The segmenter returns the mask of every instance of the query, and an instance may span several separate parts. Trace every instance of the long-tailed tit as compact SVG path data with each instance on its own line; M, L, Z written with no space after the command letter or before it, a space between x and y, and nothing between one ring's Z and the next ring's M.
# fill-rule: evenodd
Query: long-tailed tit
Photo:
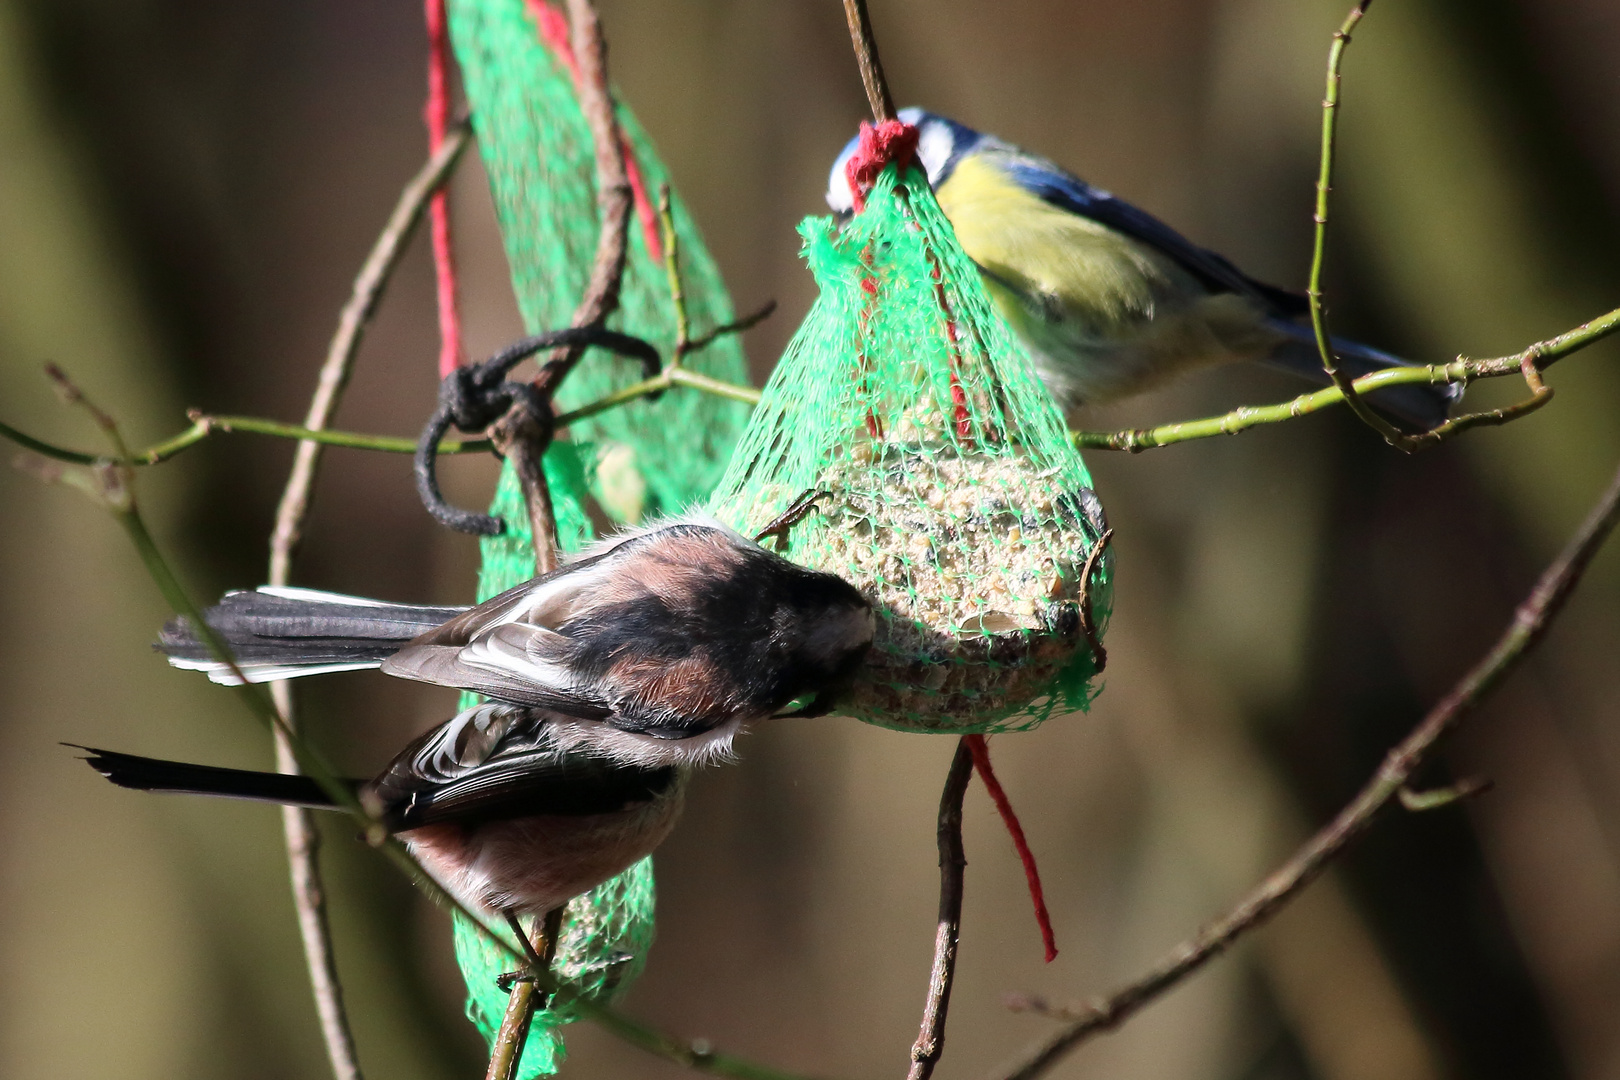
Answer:
M725 754L739 730L801 701L800 716L825 712L859 665L873 638L873 612L858 591L838 577L796 566L711 520L684 519L611 538L565 566L470 609L410 606L292 588L231 593L205 617L225 637L250 682L374 666L398 676L471 690L495 700L468 709L409 744L373 781L351 783L382 823L407 843L433 877L464 902L491 912L545 912L615 875L655 848L674 825L691 767ZM113 783L144 790L196 793L328 808L332 801L307 777L224 769L90 750L89 762ZM209 658L190 627L178 620L165 628L160 645L176 666L203 669L219 682L235 682L230 668Z
M570 563L467 610L402 605L300 589L269 588L228 594L205 618L226 638L246 679L255 682L378 666L387 674L472 691L497 701L539 709L550 716L555 744L649 766L692 762L725 752L742 726L772 716L795 700L813 699L799 714L823 714L853 674L873 640L872 608L855 588L837 576L798 567L710 519L687 518L609 538ZM182 619L166 626L159 645L175 666L205 670L216 682L235 682L232 669L213 658Z

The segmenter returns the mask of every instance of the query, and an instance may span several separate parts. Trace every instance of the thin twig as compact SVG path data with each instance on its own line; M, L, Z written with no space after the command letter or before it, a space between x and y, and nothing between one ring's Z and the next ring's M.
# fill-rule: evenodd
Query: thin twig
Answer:
M678 366L689 347L689 318L685 300L684 286L679 266L679 236L674 223L670 185L666 182L661 184L659 190L658 213L661 230L666 277L669 285L676 332L675 346L669 364Z
M626 169L623 144L607 76L607 47L598 14L590 0L568 0L572 46L579 72L576 88L582 113L591 132L594 146L600 233L587 287L572 321L572 327L601 326L618 307L627 253L628 223L634 200ZM557 566L555 520L543 467L543 456L557 428L552 416L534 416L531 400L518 396L503 419L489 429L499 451L511 461L525 499L534 539L537 569ZM543 366L534 383L539 400L548 404L585 352L584 345L561 348Z
M83 409L108 440L117 456L128 457L128 449L113 418L94 404L62 369L54 363L47 362L44 366L46 376L64 403Z
M324 431L338 408L366 327L429 201L443 186L470 140L470 129L464 121L454 127L425 164L407 184L357 276L322 365L303 426L309 431ZM285 805L282 815L290 878L302 945L325 1047L335 1080L362 1080L357 1050L347 1016L326 909L325 893L319 865L320 832L311 810ZM271 533L268 583L280 587L290 582L291 560L301 540L323 443L305 439L298 444ZM287 730L297 730L296 698L288 681L271 683L270 694ZM277 768L284 773L299 773L297 754L279 727L275 733Z
M438 151L407 184L355 280L350 297L341 312L303 426L316 431L326 428L338 406L366 327L433 193L443 185L470 140L470 129L464 121L455 127ZM290 557L297 548L322 445L314 440L304 440L297 449L291 473L279 506L272 541L271 581L287 576Z
M1080 578L1079 593L1079 613L1081 630L1093 655L1095 670L1099 674L1106 669L1108 657L1095 616L1092 589L1093 572L1113 537L1113 528L1105 528L1087 555Z
M1387 368L1353 380L1356 392L1363 395L1384 387L1408 384L1466 384L1483 379L1545 371L1552 364L1620 331L1620 309L1616 309L1552 338L1536 343L1516 354L1481 360L1459 359L1447 364ZM1211 437L1237 434L1256 426L1283 423L1344 402L1345 398L1339 387L1329 387L1269 406L1244 406L1223 415L1162 425L1153 428L1102 432L1076 432L1073 437L1077 448L1135 452ZM1463 424L1469 418L1460 416L1440 427ZM1503 419L1515 419L1522 410ZM1428 437L1421 435L1413 437L1423 442ZM1514 407L1499 412L1512 413Z
M149 466L163 463L218 433L247 433L312 442L332 446L389 453L414 454L418 448L418 439L335 430L316 430L264 418L192 412L193 424L181 433L122 459L115 455L84 452L51 444L0 421L0 435L28 450L59 461L87 465L110 460L122 465ZM559 426L607 411L673 387L685 387L748 404L758 404L761 392L757 388L727 382L680 368L624 388L557 417ZM691 343L688 354L712 343L719 335L747 331L774 311L774 300L758 311L709 332ZM438 444L439 455L488 452L494 445L490 439L445 439Z
M633 193L625 166L624 145L612 99L607 66L607 45L599 17L592 0L568 0L573 52L580 70L578 93L580 106L591 132L595 153L598 210L601 231L587 288L574 316L574 326L601 324L618 309L623 273L627 256L627 227L633 204ZM565 363L550 378L557 383L568 373Z
M1411 434L1401 432L1360 399L1355 382L1339 369L1328 327L1321 285L1325 254L1343 55L1353 32L1372 1L1361 0L1335 33L1328 60L1314 222L1313 254L1307 291L1312 328L1323 367L1353 413L1399 451L1410 453L1439 443L1472 427L1507 423L1533 412L1549 402L1554 391L1542 384L1535 360L1527 359L1521 369L1533 395L1513 406L1454 417L1427 431Z
M321 430L284 424L260 418L195 413L195 423L203 427L206 435L216 431L227 433L250 433L317 443L323 445L391 453L414 454L417 448L417 439L333 430ZM439 454L459 454L490 451L494 443L488 439L446 439L438 443Z
M844 0L844 8L864 88L875 120L879 122L894 120L897 114L878 53L865 0Z
M326 445L393 453L415 453L417 445L416 439L329 430L319 431L256 417L208 415L192 412L193 425L179 434L123 459L64 448L40 440L0 422L0 435L31 451L64 462L85 465L111 460L118 464L133 466L148 466L161 464L218 433L247 433L314 442ZM488 451L493 444L487 439L457 440L446 439L439 444L439 454L453 454Z
M1307 292L1312 326L1324 369L1355 415L1394 446L1403 447L1404 436L1361 400L1351 379L1339 369L1329 332L1321 285L1326 252L1327 230L1341 80L1342 57L1353 31L1364 15L1372 0L1359 0L1334 35L1329 56L1323 105L1321 145L1315 207L1313 251Z
M998 1080L1033 1080L1087 1038L1117 1027L1137 1011L1229 948L1237 938L1256 928L1320 874L1334 858L1369 827L1378 811L1398 795L1441 738L1483 701L1541 640L1580 580L1589 563L1620 520L1620 477L1620 471L1557 559L1544 571L1497 643L1386 757L1367 785L1328 823L1236 906L1177 947L1144 976L1104 998L1065 1008L1054 1008L1034 999L1021 999L1018 1005L1067 1021L1067 1026L1040 1044L1018 1063L993 1075Z
M911 1049L911 1066L907 1080L928 1080L943 1053L946 1022L954 976L960 930L966 862L962 836L963 801L972 773L973 759L964 736L959 742L942 791L937 824L940 876L940 899L934 956L919 1036Z
M747 331L762 322L776 311L777 302L772 298L750 314L718 326L688 342L684 354L689 355L706 347L723 336ZM741 397L726 391L710 389L710 393L719 393L723 396L732 396L737 400L745 400L756 404L760 394L752 388L747 388L752 397ZM698 383L677 381L675 385L686 385L702 388ZM735 384L720 384L726 387L735 387Z
M545 1006L545 995L536 986L531 977L514 983L509 993L508 1005L492 1048L492 1055L486 1071L486 1080L513 1080L525 1049L534 1011ZM556 953L565 907L558 907L547 913L542 919L536 920L532 934L524 934L515 916L508 913L508 920L519 942L524 945L531 968L549 971Z
M1475 798L1494 789L1494 782L1488 778L1470 777L1441 788L1416 791L1407 786L1400 787L1397 798L1403 808L1412 813L1423 813L1449 806L1463 800Z
M415 453L417 439L333 430L318 431L263 418L193 412L191 428L125 458L74 450L46 442L0 421L0 435L28 450L59 461L85 465L111 460L134 467L162 464L217 433L246 433L319 442L324 445L392 453ZM1620 330L1620 308L1515 354L1482 360L1459 359L1447 364L1389 368L1353 380L1358 393L1366 394L1383 387L1408 384L1468 383L1522 372L1528 360L1538 372ZM1077 448L1135 452L1212 437L1237 434L1256 426L1283 423L1344 402L1341 390L1330 387L1270 406L1244 406L1223 415L1145 428L1105 432L1080 431L1072 435ZM633 384L557 416L558 428L675 387L684 387L753 405L761 399L758 388L730 383L682 368ZM688 356L723 335L749 330L776 310L772 300L757 311L691 340ZM485 452L493 446L489 439L445 439L439 443L439 454Z
M549 415L539 415L526 397L517 397L508 411L487 430L489 435L511 465L520 482L530 523L536 575L549 573L557 568L559 561L555 513L543 463L544 454L554 438L556 421ZM423 463L431 465L433 460L430 455Z
M626 169L623 145L608 80L606 43L598 14L590 0L568 0L573 52L580 72L577 88L580 107L592 135L595 154L597 205L600 227L596 252L584 295L576 309L572 326L600 325L617 310L627 252L628 221L633 207L633 194ZM544 366L535 384L549 398L585 352L580 346L564 349Z

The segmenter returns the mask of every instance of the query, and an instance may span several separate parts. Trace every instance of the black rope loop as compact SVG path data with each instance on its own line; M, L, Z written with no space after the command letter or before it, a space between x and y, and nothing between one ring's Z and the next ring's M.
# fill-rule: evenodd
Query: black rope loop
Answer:
M596 346L641 362L646 379L658 375L663 364L657 350L643 339L600 327L580 327L523 337L482 362L459 367L440 382L437 407L424 428L415 450L414 469L419 497L431 516L451 529L483 537L502 534L506 524L497 517L452 507L442 497L436 474L437 449L452 424L464 433L481 432L500 419L519 400L525 400L532 414L544 424L552 415L549 402L529 383L506 380L512 368L539 351L559 347Z

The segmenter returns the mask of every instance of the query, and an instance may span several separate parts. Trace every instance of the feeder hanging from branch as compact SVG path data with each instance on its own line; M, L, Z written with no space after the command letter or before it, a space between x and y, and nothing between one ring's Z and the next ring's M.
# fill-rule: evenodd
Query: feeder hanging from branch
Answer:
M956 733L1021 729L1089 703L1109 600L1110 557L1091 559L1090 581L1081 579L1106 527L1089 475L1028 358L993 308L921 172L891 164L859 180L865 206L840 228L829 218L809 218L800 229L820 294L769 381L711 506L720 518L749 534L809 492L817 492L814 510L787 534L786 554L797 563L840 574L860 587L880 612L876 645L842 711L879 726Z

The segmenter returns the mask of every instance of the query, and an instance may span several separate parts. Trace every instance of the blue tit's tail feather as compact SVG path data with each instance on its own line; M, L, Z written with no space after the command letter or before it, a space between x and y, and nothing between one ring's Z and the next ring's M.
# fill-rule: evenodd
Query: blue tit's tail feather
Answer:
M1461 395L1462 387L1458 384L1412 383L1383 388L1367 395L1367 401L1406 430L1428 430L1445 421L1451 404ZM1332 384L1323 367L1311 326L1273 318L1269 324L1288 336L1287 340L1261 362L1326 386ZM1411 362L1354 341L1335 337L1332 341L1342 371L1353 378L1388 368L1415 366Z
M214 767L145 757L65 743L86 753L85 761L105 778L119 786L135 790L206 795L316 808L334 808L334 802L311 777ZM344 784L358 791L361 781L347 780Z
M246 681L255 683L330 672L376 667L412 639L460 614L465 608L394 604L314 590L265 586L257 590L227 593L218 605L204 613L207 623L226 640ZM174 667L205 671L214 682L231 685L238 681L229 666L216 660L187 619L177 618L165 626L155 647L166 654Z

